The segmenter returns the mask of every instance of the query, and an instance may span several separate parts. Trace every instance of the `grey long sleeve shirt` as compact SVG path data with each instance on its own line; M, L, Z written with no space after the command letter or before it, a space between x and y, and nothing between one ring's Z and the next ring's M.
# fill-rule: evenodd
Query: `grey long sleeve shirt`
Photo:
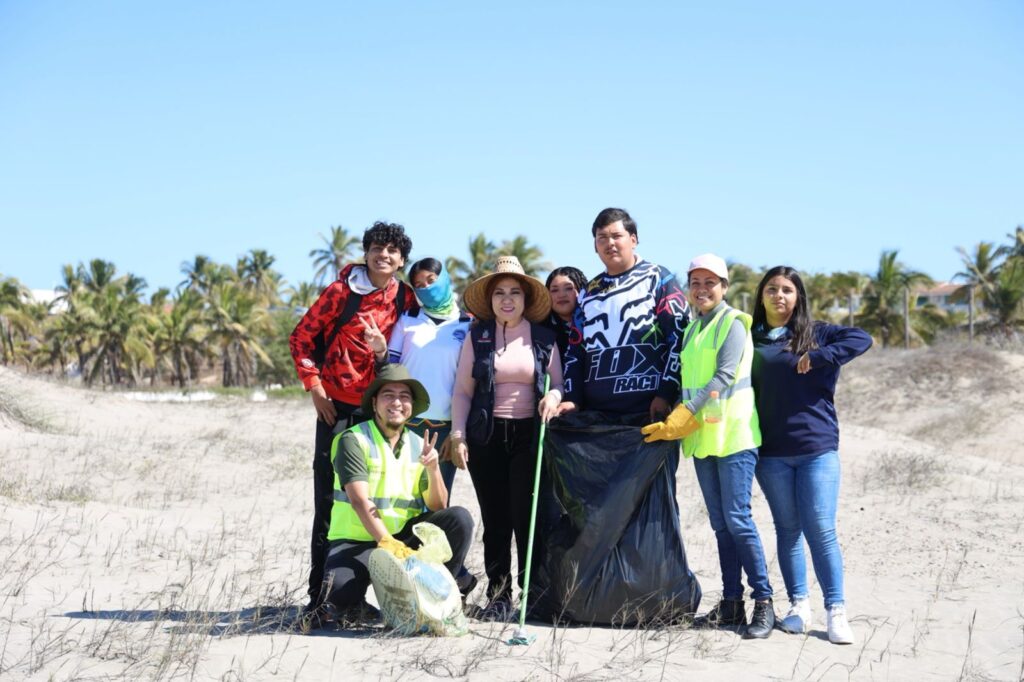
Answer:
M740 319L734 319L718 353L716 370L711 380L691 400L685 401L684 406L695 416L705 405L709 398L711 391L718 391L720 395L734 380L744 350L747 331ZM706 314L698 312L694 324L699 324L698 332L702 330L721 310L728 307L727 302L723 301Z

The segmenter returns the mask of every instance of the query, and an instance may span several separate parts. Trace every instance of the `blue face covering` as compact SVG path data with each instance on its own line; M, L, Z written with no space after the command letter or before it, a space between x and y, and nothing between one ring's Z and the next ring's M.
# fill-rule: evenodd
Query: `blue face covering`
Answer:
M457 312L450 278L445 268L442 266L441 271L436 280L426 287L415 289L415 294L426 312L433 317L441 317L445 318L452 317Z

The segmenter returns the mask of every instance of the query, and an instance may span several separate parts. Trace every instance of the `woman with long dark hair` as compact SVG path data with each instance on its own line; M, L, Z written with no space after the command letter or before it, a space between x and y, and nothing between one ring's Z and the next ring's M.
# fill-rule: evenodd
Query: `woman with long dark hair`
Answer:
M757 289L752 327L755 352L752 375L762 438L756 476L770 507L776 529L778 560L790 602L790 609L779 625L786 632L804 633L810 629L811 617L803 544L804 537L810 549L814 570L823 591L829 641L848 645L855 641L845 611L842 558L836 532L836 515L840 479L839 432L833 396L841 366L869 349L873 339L861 329L813 321L801 275L789 266L775 266L764 275Z

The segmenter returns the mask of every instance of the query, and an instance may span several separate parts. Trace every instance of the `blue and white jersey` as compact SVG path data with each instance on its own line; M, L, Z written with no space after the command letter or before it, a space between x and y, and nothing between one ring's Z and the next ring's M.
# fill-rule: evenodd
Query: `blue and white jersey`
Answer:
M638 258L638 262L626 272L614 276L603 273L592 279L580 294L575 323L583 341L573 348L566 363L566 391L570 399L581 402L583 409L629 414L647 412L654 396L662 396L672 405L678 399L679 389L678 347L689 318L689 307L676 277L665 268Z

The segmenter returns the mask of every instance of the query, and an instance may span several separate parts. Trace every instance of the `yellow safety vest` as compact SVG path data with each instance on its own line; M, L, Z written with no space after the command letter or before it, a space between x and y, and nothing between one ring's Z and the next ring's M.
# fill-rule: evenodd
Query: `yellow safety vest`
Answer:
M683 450L686 457L704 458L710 456L722 457L760 446L761 436L751 381L751 369L754 352L751 333L752 317L727 305L701 329L699 320L694 320L685 330L683 350L680 355L681 367L681 400L685 402L695 397L713 377L716 370L718 353L735 319L739 319L747 329L744 350L732 384L720 393L723 416L718 423L704 423L703 409L695 416L701 424L700 428L683 440Z
M401 438L400 456L396 457L389 443L380 432L374 420L354 425L334 438L331 451L332 469L342 435L353 432L362 449L368 472L368 494L388 532L394 534L401 530L408 521L427 510L423 497L424 490L421 483L424 468L420 461L423 443L422 438L408 429L404 429ZM360 520L340 482L336 469L334 475L334 499L327 539L334 540L372 541L373 537Z

